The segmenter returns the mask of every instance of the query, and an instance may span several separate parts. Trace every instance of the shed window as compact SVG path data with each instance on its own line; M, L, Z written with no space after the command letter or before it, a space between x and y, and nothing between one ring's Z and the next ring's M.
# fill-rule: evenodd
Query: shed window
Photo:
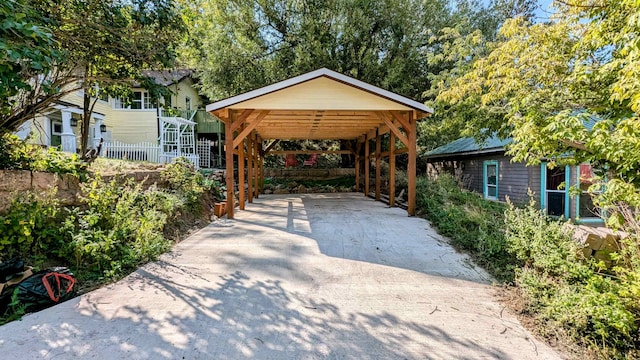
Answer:
M567 214L568 210L566 198L566 180L567 172L565 167L557 167L553 169L547 169L545 181L545 190L547 214L553 216L562 216Z
M483 169L483 180L484 198L491 200L498 200L498 161L485 161Z

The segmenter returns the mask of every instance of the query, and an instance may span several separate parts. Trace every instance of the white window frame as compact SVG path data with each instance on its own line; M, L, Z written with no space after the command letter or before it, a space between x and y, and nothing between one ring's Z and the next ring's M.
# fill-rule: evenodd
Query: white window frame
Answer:
M113 108L116 110L122 110L143 111L156 110L156 104L151 101L150 94L148 91L141 90L137 90L132 92L131 103L125 107L125 103L122 98L118 97L114 98ZM133 103L139 104L141 108L132 108ZM135 94L137 93L141 94L139 99L135 99Z

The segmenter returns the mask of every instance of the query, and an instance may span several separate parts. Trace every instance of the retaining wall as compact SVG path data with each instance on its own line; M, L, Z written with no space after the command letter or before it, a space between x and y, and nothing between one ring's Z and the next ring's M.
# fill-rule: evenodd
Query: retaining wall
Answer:
M355 168L343 168L321 169L314 168L292 169L282 169L264 168L264 174L265 178L293 179L294 180L320 180L333 179L348 176L355 176Z
M35 172L27 170L0 170L0 212L5 211L9 206L13 197L19 192L32 191L46 191L53 187L57 187L57 197L62 205L75 205L79 204L80 182L78 178L68 174L60 175L52 173L39 172ZM142 182L145 188L155 183L160 186L164 185L161 179L159 170L142 170L121 175L126 178L133 177L135 181ZM104 174L102 178L106 181L110 181L116 174Z

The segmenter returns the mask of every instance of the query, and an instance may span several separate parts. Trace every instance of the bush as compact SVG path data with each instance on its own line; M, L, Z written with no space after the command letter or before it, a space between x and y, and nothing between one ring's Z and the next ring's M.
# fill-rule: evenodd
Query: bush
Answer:
M484 200L474 193L461 190L454 178L445 174L435 179L420 177L417 181L417 203L418 211L426 216L438 230L441 234L451 239L451 244L458 248L470 251L471 256L481 265L500 281L512 281L515 258L508 250L504 236L504 228L503 213L506 208L503 204Z
M145 191L131 179L124 181L116 179L106 183L98 176L82 186L86 208L76 208L71 210L65 222L64 229L70 237L70 241L60 249L60 256L74 259L76 268L109 278L116 277L140 264L153 260L170 247L170 241L164 238L162 231L167 221L183 203L177 196L151 188Z
M162 179L167 182L171 191L178 196L182 197L188 205L193 205L197 203L204 193L211 193L215 197L221 196L220 189L220 184L216 181L205 176L194 168L193 164L185 158L181 157L176 159L161 172Z
M6 213L0 217L0 258L5 260L13 257L30 258L38 263L44 260L51 251L57 246L62 237L59 231L59 226L62 216L58 202L55 197L55 190L44 193L24 192L16 195Z
M64 174L68 173L80 178L85 179L87 164L82 161L76 154L69 154L52 147L45 150L40 146L28 143L11 134L5 134L0 136L0 169L25 170L48 172L59 174Z
M584 259L578 245L572 238L571 232L559 222L550 219L531 202L526 208L520 210L511 204L505 214L506 238L509 249L524 267L516 270L516 284L521 288L525 303L525 311L538 320L542 332L552 333L557 330L579 345L585 346L607 357L623 357L638 346L639 306L640 297L632 289L638 289L637 273L619 270L618 274L600 272L601 267L592 259Z

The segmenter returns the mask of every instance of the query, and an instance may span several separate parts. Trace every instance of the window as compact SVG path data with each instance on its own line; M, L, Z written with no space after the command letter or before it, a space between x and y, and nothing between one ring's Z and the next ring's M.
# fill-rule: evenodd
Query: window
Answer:
M543 164L545 176L543 180L544 190L543 192L544 196L544 202L548 215L555 216L563 216L568 217L568 212L566 191L567 169L564 167L559 167L552 169L547 169L546 164Z
M61 145L62 141L61 142L62 136L61 138L62 130L62 123L57 121L52 121L51 124L51 138L50 145L53 147L57 147Z
M185 97L185 109L187 110L191 110L192 108L191 102L191 98L189 97Z
M498 199L498 161L485 161L483 168L483 193L485 199L496 200Z
M114 99L114 109L131 109L136 110L155 109L156 107L155 103L152 100L149 93L145 91L134 91L129 99L125 99L117 98Z

